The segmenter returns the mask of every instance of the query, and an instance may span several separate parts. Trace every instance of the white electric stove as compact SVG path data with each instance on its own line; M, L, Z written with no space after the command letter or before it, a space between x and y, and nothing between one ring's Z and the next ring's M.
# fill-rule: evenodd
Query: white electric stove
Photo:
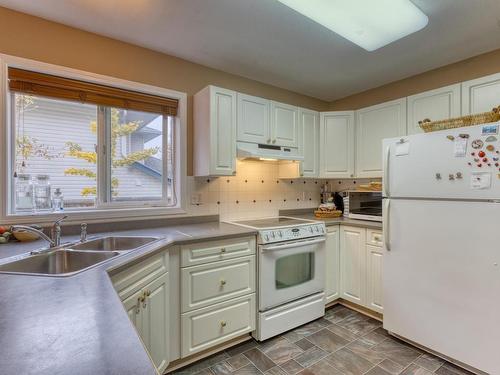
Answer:
M320 221L307 220L281 216L270 218L231 222L234 224L258 230L258 322L254 337L258 340L265 340L313 320L324 315L325 254L326 227L324 223Z

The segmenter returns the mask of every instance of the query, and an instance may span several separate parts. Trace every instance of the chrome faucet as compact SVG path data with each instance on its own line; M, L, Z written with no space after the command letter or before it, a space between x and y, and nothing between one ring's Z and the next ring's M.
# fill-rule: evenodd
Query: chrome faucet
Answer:
M56 221L55 221L51 229L51 237L48 236L41 230L36 229L29 226L20 225L16 225L12 226L12 231L23 230L37 235L49 243L49 248L54 248L60 246L61 229L60 224L63 220L67 218L67 216L64 216ZM31 253L36 253L35 251Z

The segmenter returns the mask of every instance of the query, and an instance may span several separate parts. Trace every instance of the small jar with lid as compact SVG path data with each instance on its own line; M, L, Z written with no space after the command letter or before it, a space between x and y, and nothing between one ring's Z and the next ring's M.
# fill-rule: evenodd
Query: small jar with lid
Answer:
M50 180L50 176L46 175L38 174L36 178L34 185L35 209L37 211L50 211L52 207L52 198Z
M30 174L18 174L15 185L15 208L16 212L29 212L33 211L34 205L34 188L31 176Z

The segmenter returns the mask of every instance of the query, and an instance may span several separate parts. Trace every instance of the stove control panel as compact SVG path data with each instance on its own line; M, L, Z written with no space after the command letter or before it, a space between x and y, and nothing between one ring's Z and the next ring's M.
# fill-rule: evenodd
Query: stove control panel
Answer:
M270 243L294 240L299 239L321 236L326 234L326 229L324 223L320 222L321 223L314 223L297 226L287 227L272 229L261 230L259 233L260 239L259 243Z

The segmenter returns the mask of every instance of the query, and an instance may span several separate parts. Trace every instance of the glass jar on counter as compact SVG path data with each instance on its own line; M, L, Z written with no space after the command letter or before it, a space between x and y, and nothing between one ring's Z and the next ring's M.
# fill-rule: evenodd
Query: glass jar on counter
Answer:
M31 176L30 174L18 174L15 185L15 208L16 212L29 212L33 211L34 205L34 188Z
M52 197L51 190L50 179L49 175L38 174L34 183L34 189L35 211L50 211L52 207Z

